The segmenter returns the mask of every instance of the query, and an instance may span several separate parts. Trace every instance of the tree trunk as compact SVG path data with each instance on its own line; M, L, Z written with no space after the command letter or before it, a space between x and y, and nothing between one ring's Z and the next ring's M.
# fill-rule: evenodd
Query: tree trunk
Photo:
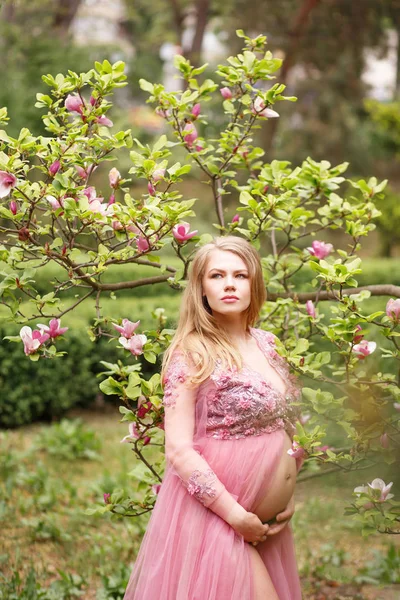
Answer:
M196 68L201 65L201 54L203 41L209 15L210 0L197 0L196 5L196 21L195 32L193 37L192 46L187 57Z
M292 27L288 34L291 38L282 66L280 73L277 78L280 83L286 84L287 78L290 71L296 61L296 53L301 40L302 35L308 23L310 15L313 9L319 4L321 0L303 0L302 4L296 16ZM273 159L269 155L271 151L274 139L278 129L278 123L279 119L272 119L264 129L262 146L266 153L268 161Z
M58 0L56 5L53 22L53 27L60 37L65 37L68 33L70 26L72 22L75 17L81 3L81 0Z

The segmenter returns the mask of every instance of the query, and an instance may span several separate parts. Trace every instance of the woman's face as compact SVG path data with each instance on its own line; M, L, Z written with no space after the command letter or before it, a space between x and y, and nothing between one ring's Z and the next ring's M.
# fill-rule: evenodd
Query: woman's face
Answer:
M213 314L230 315L239 314L246 310L250 304L251 296L251 288L249 271L245 263L239 256L232 252L223 250L215 249L210 254L206 266L202 282L203 295L207 297L208 302Z

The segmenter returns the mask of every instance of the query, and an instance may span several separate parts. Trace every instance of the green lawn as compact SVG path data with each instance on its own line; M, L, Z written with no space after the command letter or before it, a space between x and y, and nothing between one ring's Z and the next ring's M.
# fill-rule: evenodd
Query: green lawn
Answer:
M37 598L64 600L77 597L93 600L118 599L129 575L146 523L146 517L122 520L113 516L87 516L84 511L96 504L103 504L103 493L118 487L134 492L134 481L125 474L133 467L134 458L128 444L121 445L120 440L127 432L126 423L120 423L117 408L109 408L103 413L83 412L79 415L101 444L98 460L59 458L37 448L37 436L43 431L53 430L51 426L38 424L1 434L2 480L0 499L0 523L2 534L0 600ZM369 566L367 575L385 579L385 567L395 579L395 570L399 570L400 554L394 561L394 566L385 558L390 542L395 542L398 550L400 546L398 537L374 534L364 540L357 525L343 515L343 508L354 487L379 475L390 480L389 468L385 466L386 471L345 475L329 475L298 484L296 494L296 512L293 522L300 569L302 574L305 599L330 598L391 598L388 584L379 594L376 585L369 585L360 596L361 584L354 580L364 566ZM20 590L27 579L32 564L35 570L35 580L45 589L61 581L59 590L52 596L11 595L10 589L19 587L15 581L17 572L21 578ZM339 589L358 589L354 595L339 595ZM337 595L321 595L323 586L327 587ZM379 552L380 559L373 559L373 549ZM57 447L51 443L48 450Z

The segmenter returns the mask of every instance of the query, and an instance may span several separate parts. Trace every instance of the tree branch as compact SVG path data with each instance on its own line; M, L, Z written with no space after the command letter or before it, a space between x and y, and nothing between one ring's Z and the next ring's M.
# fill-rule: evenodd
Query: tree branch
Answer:
M302 303L304 303L309 300L332 300L338 299L335 291L326 291L300 292L285 292L275 293L267 291L267 300L273 302L277 301L279 299L292 298ZM342 290L342 295L351 295L356 294L362 291L367 290L371 292L371 296L392 296L400 299L400 287L392 284L379 284L377 285L371 285L354 288L346 288Z

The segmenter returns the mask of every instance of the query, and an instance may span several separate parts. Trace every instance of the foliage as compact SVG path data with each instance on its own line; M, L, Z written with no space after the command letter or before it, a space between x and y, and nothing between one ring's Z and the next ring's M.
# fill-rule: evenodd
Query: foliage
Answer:
M15 572L9 581L0 573L0 596L1 600L72 600L76 598L82 598L84 593L82 587L85 582L79 575L70 575L60 570L58 572L61 578L55 581L47 588L43 588L37 580L37 573L32 565L30 570L24 582L19 573Z
M71 460L78 459L98 460L99 456L98 451L101 446L101 442L95 431L89 428L79 419L70 420L66 419L62 419L59 423L53 424L51 427L43 429L36 439L35 446L36 450L43 450L51 455L60 457Z
M373 550L373 559L367 563L360 571L359 577L357 575L356 581L360 583L381 584L400 584L400 549L393 544L390 544L387 549L386 554L382 553L380 550Z
M41 419L50 420L61 416L70 408L74 406L85 406L93 402L96 394L97 387L94 375L94 361L100 358L87 336L83 336L77 332L72 332L68 339L68 353L56 365L50 360L41 361L37 364L27 360L21 362L21 356L20 347L14 344L0 344L0 382L2 391L0 403L0 423L2 427L15 427ZM105 358L108 354L103 353L101 358Z
M346 472L365 467L381 458L392 464L399 445L398 401L400 396L397 375L388 368L379 372L368 357L376 348L376 342L368 341L373 332L390 346L381 351L383 358L396 362L400 359L398 340L399 308L365 312L363 302L372 295L388 292L379 285L358 289L358 276L363 272L358 254L363 239L374 229L386 183L375 178L345 179L348 163L333 166L327 161L318 162L309 157L295 169L286 161L263 162L263 149L253 145L253 133L265 119L278 118L277 105L296 99L284 95L285 85L271 82L282 62L266 49L266 36L251 38L238 31L245 48L216 69L221 83L202 77L206 65L195 67L180 54L174 61L183 82L181 92L167 92L161 84L140 80L140 85L172 131L175 142L162 135L151 147L131 138L130 131L110 132L109 95L125 84L124 63L98 63L87 73L43 77L52 95L39 94L37 106L46 110L43 120L51 137L33 136L25 128L16 139L1 132L0 172L4 199L0 212L7 224L0 227L5 240L0 249L4 277L1 287L3 303L11 319L20 324L40 318L42 322L34 332L24 326L20 333L26 355L33 361L57 357L62 317L90 297L96 298L96 317L90 332L92 339L103 337L125 349L131 361L103 362L106 369L100 388L105 394L120 396L122 420L131 426L127 439L139 461L132 471L143 494L141 499L125 497L122 490L114 490L101 507L91 509L91 514L112 512L131 516L146 513L153 507L164 459L158 454L149 462L145 456L149 446L159 447L163 426L162 391L159 372L146 377L144 364L154 365L172 337L163 307L154 310L155 324L146 331L127 319L121 322L101 311L100 295L162 282L180 291L185 285L194 250L211 240L208 234L198 235L184 219L194 216L195 199L183 200L177 184L195 167L211 188L217 217L216 229L222 234L239 233L261 252L268 295L260 320L282 340L277 351L315 387L304 386L303 409L309 412L308 422L298 423L294 442L323 473L325 465ZM109 174L110 198L107 204L89 184L94 168L113 158L113 151L130 148L131 175L146 182L148 193L133 198L128 179L113 168ZM200 132L205 121L204 106L221 85L226 122L217 136L205 139ZM394 533L398 530L398 502L385 497L376 500L372 513L381 532ZM156 275L128 281L106 282L104 275L123 263L152 267ZM53 291L42 295L35 286L36 273L52 262L63 269ZM327 425L333 421L347 437L346 447L333 450L326 442ZM335 248L314 237L340 228L348 237L347 249ZM298 292L293 277L307 265L312 293ZM237 218L228 221L224 200L233 191L238 192ZM352 509L369 530L371 512L355 501ZM174 162L170 149L176 146L186 150L189 163ZM74 289L77 300L65 309L63 292ZM313 301L332 301L324 318ZM321 352L314 345L314 336L323 340L330 348ZM180 262L178 268L167 263L172 252ZM27 312L21 298L27 299L31 309Z

